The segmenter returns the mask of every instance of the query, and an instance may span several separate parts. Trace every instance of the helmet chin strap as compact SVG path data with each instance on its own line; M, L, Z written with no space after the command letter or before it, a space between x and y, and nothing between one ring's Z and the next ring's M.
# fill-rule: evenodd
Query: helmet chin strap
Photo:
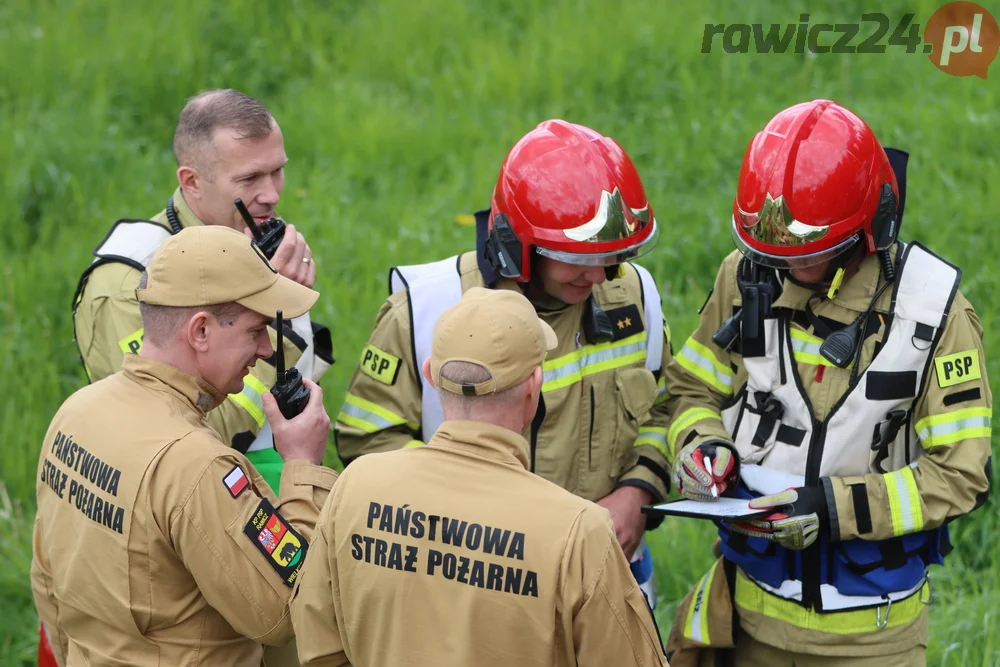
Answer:
M813 283L801 281L795 278L789 269L780 270L782 277L799 286L817 292L826 291L828 300L835 300L847 271L847 264L854 260L863 249L862 243L858 243L850 250L835 258L825 272L820 281Z

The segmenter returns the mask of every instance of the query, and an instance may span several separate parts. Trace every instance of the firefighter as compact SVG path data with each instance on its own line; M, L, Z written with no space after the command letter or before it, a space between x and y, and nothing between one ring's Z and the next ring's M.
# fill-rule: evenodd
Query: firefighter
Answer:
M529 444L521 432L534 419L543 381L542 361L558 346L555 332L538 317L530 302L518 292L471 287L436 321L430 357L420 370L438 391L445 420L425 446L364 456L345 471L317 523L310 555L291 605L300 659L304 665L476 665L482 667L517 665L585 666L667 665L651 614L619 546L607 512L528 471Z
M190 226L219 225L244 231L248 230L233 201L240 197L259 226L273 217L284 186L284 166L287 161L281 129L268 109L256 99L234 90L207 90L190 99L180 114L174 138L178 186L162 211L151 220L119 220L95 251L95 259L80 279L73 305L75 337L89 378L93 383L120 370L124 356L141 351L143 331L134 289L150 257L164 240ZM281 459L271 446L272 435L262 408L262 396L277 379L273 361L266 360L256 365L245 379L243 388L210 413L209 422L227 444L246 454L276 493L281 473ZM333 361L329 329L310 320L308 312L292 321L284 340L285 360L300 369L302 375L318 382ZM292 224L287 226L282 243L271 259L281 274L311 289L315 281L316 267L309 245ZM276 342L273 328L269 328L272 345Z
M648 271L630 261L651 250L660 231L638 174L629 156L615 141L588 128L556 119L542 123L516 143L502 165L489 210L477 214L477 249L430 264L395 267L390 271L390 296L380 310L374 331L363 349L334 429L340 457L347 464L363 454L420 445L430 439L443 419L438 395L418 370L429 354L432 329L439 315L473 286L522 292L559 336L559 347L547 357L539 410L524 432L530 444L529 470L609 510L623 551L630 558L652 604L656 601L651 589L652 563L642 534L649 526L640 506L664 499L669 488L662 367L670 358L669 332L661 312L659 291Z
M31 581L35 602L56 664L201 665L261 665L262 644L286 645L293 635L287 605L305 557L313 526L337 475L321 465L330 427L319 387L307 378L302 381L312 391L303 413L286 421L270 393L264 396L263 407L273 424L277 452L285 460L279 494L274 494L245 456L224 444L207 424L206 415L240 387L249 365L274 353L265 329L278 308L297 317L313 306L319 294L279 274L247 236L219 226L199 226L183 230L163 242L135 289L147 338L141 353L125 357L122 371L78 390L59 408L44 439L38 467Z
M905 201L906 153L884 148L862 118L832 101L818 100L781 110L752 140L744 156L730 225L737 250L724 260L697 327L665 372L673 416L667 436L679 492L690 499L711 501L719 494L753 499L750 507L767 512L754 520L721 522L719 532L721 557L680 607L670 641L674 664L709 664L705 647L730 648L733 665L924 665L928 633L929 565L940 564L951 549L946 523L983 505L989 494L991 402L980 322L971 304L958 289L961 271L917 242L898 241Z

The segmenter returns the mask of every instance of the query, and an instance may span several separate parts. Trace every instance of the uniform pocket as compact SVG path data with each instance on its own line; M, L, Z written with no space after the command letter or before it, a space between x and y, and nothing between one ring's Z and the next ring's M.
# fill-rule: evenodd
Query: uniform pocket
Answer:
M625 470L633 466L637 459L634 449L634 443L638 435L638 427L648 420L656 397L656 383L653 373L645 368L618 369L614 373L614 387L616 411L616 424L610 476L616 478Z

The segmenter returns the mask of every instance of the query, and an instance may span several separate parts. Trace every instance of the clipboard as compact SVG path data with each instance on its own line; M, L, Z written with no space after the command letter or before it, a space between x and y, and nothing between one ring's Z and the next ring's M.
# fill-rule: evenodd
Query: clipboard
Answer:
M737 520L750 519L773 513L775 509L750 509L748 499L722 497L715 501L696 501L685 499L649 506L643 506L642 511L647 514L677 516L691 518L714 520Z

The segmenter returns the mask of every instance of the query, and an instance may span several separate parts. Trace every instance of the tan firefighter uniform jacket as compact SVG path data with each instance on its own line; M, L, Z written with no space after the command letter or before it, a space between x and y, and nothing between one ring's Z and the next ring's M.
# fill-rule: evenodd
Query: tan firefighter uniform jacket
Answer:
M293 636L287 605L318 515L337 475L331 470L302 461L288 461L282 472L281 495L276 497L245 457L222 443L206 423L206 412L225 399L213 387L171 366L136 355L128 355L121 372L77 391L60 407L44 439L39 463L31 577L36 606L60 665L201 665L260 666L263 644L283 644Z
M741 302L735 274L741 256L735 251L723 263L697 328L665 372L673 418L667 438L671 454L687 444L716 439L732 442L737 431L744 471L756 464L787 473L821 474L827 496L832 542L902 539L941 527L945 522L980 507L988 498L990 469L991 397L982 345L982 328L973 307L957 289L957 278L943 285L946 319L921 324L921 294L911 288L921 283L918 270L906 276L908 256L920 257L928 269L957 277L958 272L914 243L891 248L897 271L896 286L885 291L864 326L858 379L849 387L851 368L837 368L818 353L822 342L806 312L807 300L816 293L785 279L781 296L773 303L781 336L768 344L764 360L779 354L782 382L775 373L770 396L801 396L807 403L784 400L785 414L771 411L767 397L746 389L751 358L719 348L711 338ZM821 613L769 592L737 568L734 600L742 628L757 640L784 650L820 655L860 656L898 653L927 642L926 585L897 603ZM865 258L833 299L814 297L810 306L820 322L831 320L835 328L852 322L867 309L879 282L879 262L875 256ZM869 402L900 400L910 407L873 424L861 424L873 411L862 402L845 418L836 409L858 398L848 391L860 386ZM919 370L894 373L885 360L895 354L902 360L922 353L927 358ZM686 625L681 634L696 638L698 616L704 624L712 612L703 608L677 621ZM864 432L863 441L833 441L826 430ZM908 285L907 312L899 312L896 302L900 281ZM904 564L909 554L883 553L887 569L892 559ZM852 476L835 476L821 471L831 469L860 469ZM720 413L743 416L728 429ZM942 284L927 284L929 299L942 290ZM856 451L856 461L845 460L841 451ZM811 410L811 422L796 413ZM698 584L707 590L711 576ZM887 343L886 330L896 335ZM899 332L913 333L900 341Z
M670 489L665 439L667 418L661 378L646 368L647 336L644 296L638 271L632 264L622 264L623 276L594 287L594 298L611 319L615 340L594 344L587 340L582 327L585 304L572 305L553 311L541 310L538 315L556 331L560 346L545 359L543 392L536 420L525 435L529 442L529 470L588 500L598 500L619 486L632 485L647 489L660 501ZM414 318L407 289L393 293L380 310L373 333L363 349L334 429L341 459L348 463L364 453L388 451L422 444L422 389L413 334ZM459 273L461 292L454 295L455 302L468 288L485 284L472 251L446 261ZM669 329L657 324L662 345L662 366L670 361ZM520 290L516 282L504 278L495 285L499 289ZM659 295L651 295L658 310Z
M73 309L75 334L81 357L90 380L94 382L119 371L124 357L141 349L143 329L138 304L134 292L143 268L159 244L171 234L171 226L165 209L149 221L119 221L95 252L97 258L83 274L75 296ZM242 393L232 395L217 408L209 413L209 425L216 430L224 441L245 454L274 489L281 474L281 459L273 449L271 436L262 407L261 395L277 381L273 358L257 363L245 378ZM285 362L287 366L296 365L303 374L318 382L333 361L329 330L310 321L307 315L284 326ZM173 195L171 201L180 228L204 224L191 210L178 188ZM268 327L272 344L276 344L275 329Z
M470 421L446 421L426 446L360 458L343 473L319 519L306 566L293 597L291 612L303 665L353 665L520 667L667 665L652 616L618 544L606 511L528 472L529 443L519 435L496 425Z

